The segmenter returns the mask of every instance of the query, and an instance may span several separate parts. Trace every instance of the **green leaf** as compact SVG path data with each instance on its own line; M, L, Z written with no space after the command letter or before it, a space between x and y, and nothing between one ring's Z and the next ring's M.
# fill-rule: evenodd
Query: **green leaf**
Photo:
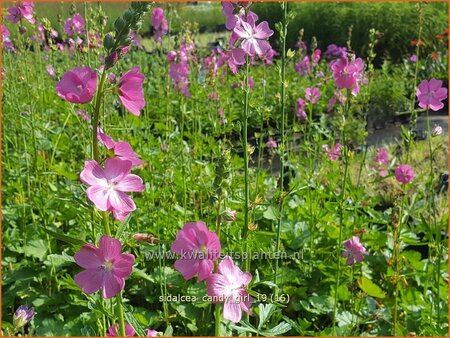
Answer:
M65 235L55 232L46 228L42 228L44 231L53 237L57 239L65 242L71 244L78 246L81 246L85 244L86 243L82 240Z
M273 206L269 206L265 212L264 211L263 216L265 219L272 220L276 220L279 218L279 214L278 210L274 207Z
M274 312L276 311L277 307L272 304L260 304L258 305L259 313L259 317L258 330L260 330L264 324L268 321Z
M363 291L370 296L382 299L386 296L383 290L377 285L367 278L365 277L359 277L357 281L358 285L361 289Z
M281 323L269 330L267 330L260 332L261 335L266 336L276 336L281 335L291 330L291 325L283 321Z
M32 240L27 243L28 244L24 246L24 255L29 256L37 258L41 260L46 256L47 250L47 246L43 239L37 239L36 240Z

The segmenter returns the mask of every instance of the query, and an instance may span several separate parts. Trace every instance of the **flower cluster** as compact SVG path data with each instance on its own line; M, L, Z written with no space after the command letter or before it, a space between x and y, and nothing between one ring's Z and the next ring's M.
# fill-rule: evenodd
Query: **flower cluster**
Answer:
M182 43L180 46L179 53L173 51L169 51L167 55L167 60L170 65L169 74L173 82L176 89L181 92L184 96L188 97L192 95L189 91L189 84L188 77L190 72L189 67L189 56L192 51L194 47L193 44L188 44Z
M344 56L332 62L330 66L333 72L333 76L335 80L335 85L340 89L351 89L352 95L356 96L360 91L359 85L362 80L364 67L364 64L361 58L357 58L356 60L352 61L346 56Z
M84 18L78 13L76 13L73 17L66 20L63 28L65 33L70 37L74 35L79 35L84 34L85 24Z
M182 275L184 279L189 280L197 275L199 281L205 281L207 288L207 292L214 303L223 302L224 306L223 317L236 323L240 321L242 317L242 311L251 314L250 307L253 300L246 290L247 285L251 282L252 277L250 273L243 272L237 267L229 256L225 256L216 268L216 272L213 272L214 268L214 262L220 258L220 252L221 248L219 239L216 233L209 231L205 223L201 222L196 222L192 223L188 223L177 233L176 238L171 247L171 251L181 256L175 263L175 267Z
M344 243L344 249L342 253L343 257L347 258L346 263L348 265L352 265L358 262L362 262L364 258L364 256L368 254L364 246L360 243L360 239L356 236L352 236L352 239L346 240Z
M2 35L3 47L4 47L6 51L14 53L16 52L14 45L10 39L10 33L6 26L4 25L2 25Z
M153 9L152 14L151 20L151 24L154 30L154 36L153 36L156 42L160 42L162 41L162 37L167 34L168 30L168 24L163 9L158 7Z
M15 6L8 8L8 14L6 17L7 20L15 24L24 19L29 22L29 23L34 25L36 21L33 15L34 2L22 2L17 6Z

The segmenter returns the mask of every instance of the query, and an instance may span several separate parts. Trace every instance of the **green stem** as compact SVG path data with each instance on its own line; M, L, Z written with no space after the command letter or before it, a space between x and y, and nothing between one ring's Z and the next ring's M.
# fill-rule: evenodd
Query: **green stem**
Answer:
M282 43L281 78L281 126L280 155L280 167L281 165L280 174L279 187L280 191L279 212L279 217L277 226L276 245L276 254L275 267L274 282L277 286L278 277L279 259L280 241L281 227L282 221L284 185L283 186L284 174L285 150L285 112L286 90L285 74L286 68L286 47L287 21L287 2L282 2L283 13L283 17L282 21L283 25L281 35ZM278 288L275 288L275 294L278 294Z
M118 295L116 296L116 300L117 304L116 307L117 315L119 322L119 332L121 337L125 337L125 327L124 316L122 300L122 291L118 293Z
M400 249L400 238L402 218L402 205L400 204L399 210L398 221L398 225L393 224L394 228L393 231L394 243L394 247L393 258L395 266L395 274L394 278L395 286L394 309L394 313L392 333L395 337L397 335L398 325L398 310L399 288L399 283L400 263L399 259Z
M215 335L216 337L220 337L221 335L220 329L221 317L221 305L222 304L219 303L215 304Z
M342 181L339 206L339 234L337 246L336 250L337 264L337 272L335 288L334 300L334 304L333 329L334 335L336 335L336 321L338 306L338 289L340 282L340 274L341 264L340 253L342 241L342 231L344 220L344 212L345 194L347 181L348 167L348 151L346 146L345 131L345 120L342 127L342 140L344 160L344 175ZM347 98L343 118L348 115L349 109L350 91L348 88L347 93Z
M244 86L245 90L244 105L243 132L244 173L244 218L243 237L245 242L244 247L245 252L248 253L248 233L249 213L249 187L248 148L248 119L249 97L249 89L248 85L249 71L249 58L247 54L245 66L246 68L244 79ZM246 271L250 270L250 263L248 255L244 258Z
M436 210L435 203L435 194L433 189L434 177L433 159L432 138L432 132L430 122L429 108L426 110L427 122L428 142L430 166L429 185L428 189L429 193L428 209L430 221L429 222L430 226L434 229L435 233L433 241L434 250L436 254L437 258L437 263L435 266L432 262L431 248L429 243L429 264L434 265L436 282L436 295L435 302L437 317L437 323L439 327L440 321L440 308L439 304L440 300L439 293L440 295L440 285L439 281L440 269L440 257L441 257L439 248L440 246L440 230L438 226L437 226L435 210ZM433 236L431 234L430 243Z

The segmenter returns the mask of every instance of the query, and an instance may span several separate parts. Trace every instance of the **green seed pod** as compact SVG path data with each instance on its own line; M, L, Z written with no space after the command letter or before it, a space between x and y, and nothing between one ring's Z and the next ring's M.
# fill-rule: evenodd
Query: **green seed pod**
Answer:
M119 17L115 20L114 24L114 28L119 32L123 30L126 26L126 22L120 17Z
M113 48L114 44L114 39L111 34L110 35L109 33L105 35L103 42L104 48L109 51Z

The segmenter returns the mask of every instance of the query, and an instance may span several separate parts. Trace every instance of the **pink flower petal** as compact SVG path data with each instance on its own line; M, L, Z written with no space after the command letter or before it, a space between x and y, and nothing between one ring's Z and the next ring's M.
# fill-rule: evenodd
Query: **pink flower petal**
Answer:
M117 277L113 275L114 274L110 272L105 276L104 281L104 283L102 293L103 297L107 299L111 298L118 294L124 287L125 281L121 278Z
M95 292L100 289L103 283L104 275L104 271L100 268L98 269L91 269L85 270L81 272L74 276L74 280L76 284L80 286L85 293L90 294Z
M124 192L140 192L145 190L145 185L144 187L143 180L138 176L133 174L129 174L119 181L116 186L115 185L116 190Z
M74 256L75 262L81 267L85 269L93 269L101 267L103 263L102 259L99 255L97 247L91 244L85 244Z
M121 254L121 244L119 240L110 237L106 235L103 235L100 240L99 243L99 253L103 258L104 260L109 261L113 260Z
M111 191L109 195L108 200L111 206L115 209L121 212L130 212L135 210L136 206L132 199L128 195L123 192L119 191Z
M242 316L242 312L241 308L239 304L234 302L235 301L229 301L224 303L224 308L223 315L224 319L227 319L235 323L237 323L241 320Z
M121 254L114 260L113 265L113 270L112 270L114 275L121 278L126 278L130 276L133 268L133 266L135 259L134 255L130 254Z

